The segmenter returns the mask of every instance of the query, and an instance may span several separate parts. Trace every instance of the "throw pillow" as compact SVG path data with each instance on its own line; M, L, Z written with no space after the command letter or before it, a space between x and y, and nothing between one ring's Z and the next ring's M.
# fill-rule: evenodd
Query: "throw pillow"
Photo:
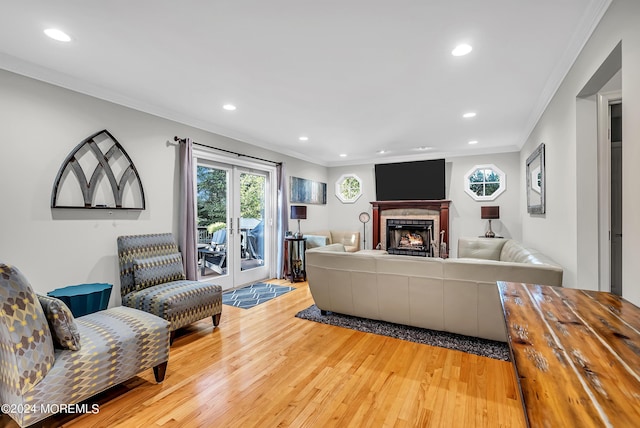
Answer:
M181 255L180 253L173 253L175 254L165 255L133 260L134 282L136 290L141 290L156 285L173 281L182 280L186 278L184 272Z
M9 391L8 396L20 395L31 389L46 376L55 361L53 344L49 327L41 306L29 282L16 267L0 262L0 328L2 336L0 351L0 359L2 366L0 377L3 390L2 397L6 398L4 391Z
M81 346L80 339L80 335L72 313L65 303L59 299L48 296L38 295L38 298L45 314L53 337L54 344L63 349L69 349L75 351L80 350Z

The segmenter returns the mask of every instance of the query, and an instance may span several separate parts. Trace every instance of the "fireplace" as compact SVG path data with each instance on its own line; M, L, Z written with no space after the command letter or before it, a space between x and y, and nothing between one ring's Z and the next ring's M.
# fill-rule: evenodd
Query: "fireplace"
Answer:
M446 200L399 200L397 201L375 201L371 202L373 210L372 221L373 247L388 250L388 245L386 224L388 220L395 219L412 220L416 219L433 221L433 237L435 241L444 243L443 251L437 248L435 254L430 255L446 258L448 256L449 240L449 209L450 201ZM434 251L430 247L429 250Z
M430 244L433 239L434 233L434 220L410 219L401 219L389 219L386 221L387 245L387 250L389 254L396 254L413 256L432 257L433 255L432 249Z

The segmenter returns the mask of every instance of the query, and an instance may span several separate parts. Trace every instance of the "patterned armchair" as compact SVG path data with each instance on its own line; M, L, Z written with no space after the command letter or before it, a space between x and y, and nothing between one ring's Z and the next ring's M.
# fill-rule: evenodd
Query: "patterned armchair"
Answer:
M17 268L0 262L0 403L4 404L3 411L23 427L34 424L57 411L63 405L77 404L96 394L133 377L143 370L153 367L157 383L163 381L169 354L169 323L158 317L126 307L118 307L83 316L75 319L65 304L56 298L36 295L28 281Z
M142 235L120 236L117 240L120 271L122 305L149 312L170 322L171 342L177 329L210 316L212 317L214 328L219 324L222 310L222 287L210 283L186 280L183 269L181 255L171 233Z

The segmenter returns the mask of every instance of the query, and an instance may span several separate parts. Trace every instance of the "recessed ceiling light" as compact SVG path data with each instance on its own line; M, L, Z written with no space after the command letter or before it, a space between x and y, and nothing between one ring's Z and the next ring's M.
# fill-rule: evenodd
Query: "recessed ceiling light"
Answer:
M299 139L301 141L307 141L310 139L306 136L300 136Z
M342 157L347 157L347 154L343 153L338 156Z
M470 145L474 145L478 143L478 141L476 140L471 140L473 141L469 141L468 144Z
M474 112L468 112L464 114L463 113L463 118L472 118L476 116L476 113Z
M466 44L460 44L454 48L452 52L451 52L453 56L462 56L466 55L472 51L472 47L470 45Z
M223 105L223 107L225 110L232 111L236 110L236 106L232 104L227 104Z
M379 154L383 154L387 152L383 149L376 152Z
M417 147L416 150L424 151L427 150L431 150L432 148L433 147L425 146L419 146L421 147Z
M71 41L71 37L69 35L62 31L58 29L52 28L48 28L50 29L45 29L44 32L47 36L55 40L63 42L67 42Z

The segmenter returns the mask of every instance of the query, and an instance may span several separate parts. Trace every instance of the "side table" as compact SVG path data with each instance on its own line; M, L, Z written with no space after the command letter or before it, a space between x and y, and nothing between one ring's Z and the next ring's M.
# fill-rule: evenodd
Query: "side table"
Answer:
M90 284L85 284L73 285L53 290L47 293L48 296L59 298L69 307L74 317L78 317L102 310L108 309L107 308L112 288L112 284L102 283L94 283Z
M306 238L285 237L286 266L285 277L290 276L291 282L302 281L306 281L306 262L305 258L306 244Z

